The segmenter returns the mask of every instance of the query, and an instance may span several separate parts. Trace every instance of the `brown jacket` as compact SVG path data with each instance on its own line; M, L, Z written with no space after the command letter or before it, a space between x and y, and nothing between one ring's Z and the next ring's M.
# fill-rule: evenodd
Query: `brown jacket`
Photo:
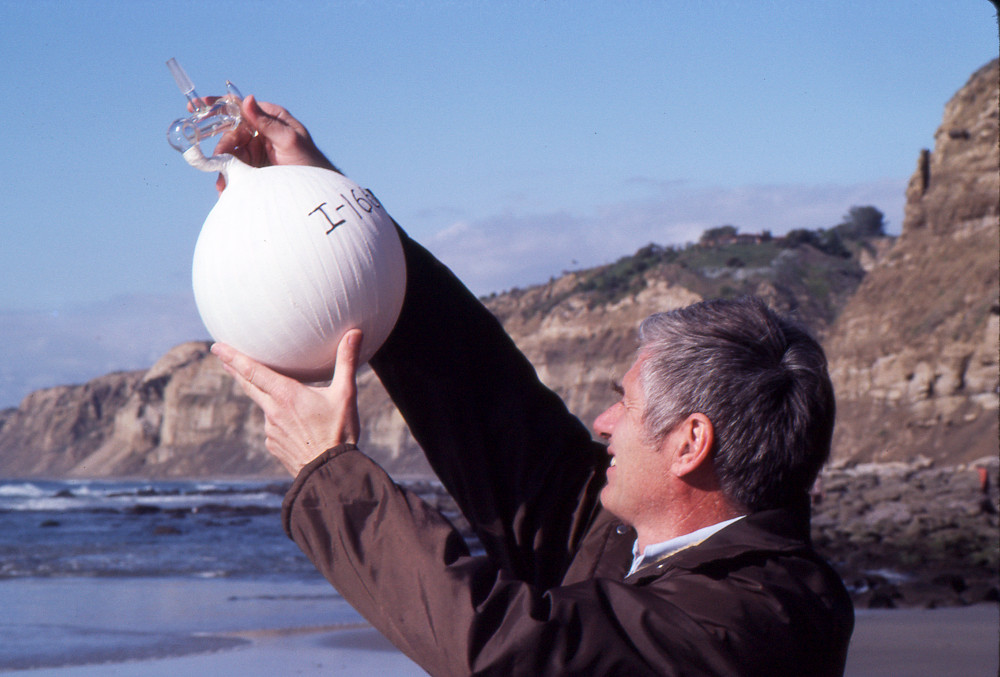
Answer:
M473 558L461 537L441 515L397 485L375 464L349 444L330 450L301 471L284 503L284 528L341 594L400 649L433 675L841 675L853 622L852 606L839 578L809 547L807 512L783 510L758 513L725 528L702 543L648 565L626 578L635 534L600 507L597 498L607 460L602 447L592 441L587 430L535 376L534 371L489 313L434 258L403 236L408 268L408 292L399 323L372 363L440 477L474 527L487 555Z

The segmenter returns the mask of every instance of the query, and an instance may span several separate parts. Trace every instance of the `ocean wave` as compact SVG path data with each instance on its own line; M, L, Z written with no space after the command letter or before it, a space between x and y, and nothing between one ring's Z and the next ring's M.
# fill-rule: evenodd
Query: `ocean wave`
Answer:
M46 490L38 485L33 483L18 483L14 484L0 484L0 497L36 497L46 495Z
M280 507L287 485L273 483L209 482L141 482L89 481L0 482L0 511L57 512L99 510L129 510L139 506L154 506L165 510L182 509L195 510L202 506L221 504L233 508L243 506L248 508L276 509Z

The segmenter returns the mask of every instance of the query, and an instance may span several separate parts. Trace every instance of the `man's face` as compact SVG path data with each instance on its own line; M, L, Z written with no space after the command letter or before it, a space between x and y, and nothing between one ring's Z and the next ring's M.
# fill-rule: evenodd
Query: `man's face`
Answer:
M620 391L621 399L596 418L594 424L595 431L608 442L608 450L611 455L611 463L607 471L607 482L600 495L603 506L621 519L637 528L650 519L662 515L665 505L669 503L669 471L672 454L668 450L671 434L662 445L653 445L646 438L643 425L643 414L645 410L645 397L639 382L639 371L645 357L641 354L623 378Z

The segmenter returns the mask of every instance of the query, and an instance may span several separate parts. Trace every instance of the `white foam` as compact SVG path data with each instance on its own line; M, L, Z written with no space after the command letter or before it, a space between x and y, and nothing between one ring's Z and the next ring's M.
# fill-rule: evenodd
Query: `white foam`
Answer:
M37 485L32 483L19 483L15 484L4 484L0 485L0 496L5 497L38 497L46 495L46 491Z

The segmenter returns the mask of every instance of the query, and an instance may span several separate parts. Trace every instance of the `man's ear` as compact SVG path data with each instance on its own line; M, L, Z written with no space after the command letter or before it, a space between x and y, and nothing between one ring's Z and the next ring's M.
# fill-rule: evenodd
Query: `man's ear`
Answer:
M678 437L678 448L673 463L673 469L676 476L681 477L689 476L699 470L712 468L711 455L714 443L714 426L708 417L700 413L694 413L687 417L677 428Z

